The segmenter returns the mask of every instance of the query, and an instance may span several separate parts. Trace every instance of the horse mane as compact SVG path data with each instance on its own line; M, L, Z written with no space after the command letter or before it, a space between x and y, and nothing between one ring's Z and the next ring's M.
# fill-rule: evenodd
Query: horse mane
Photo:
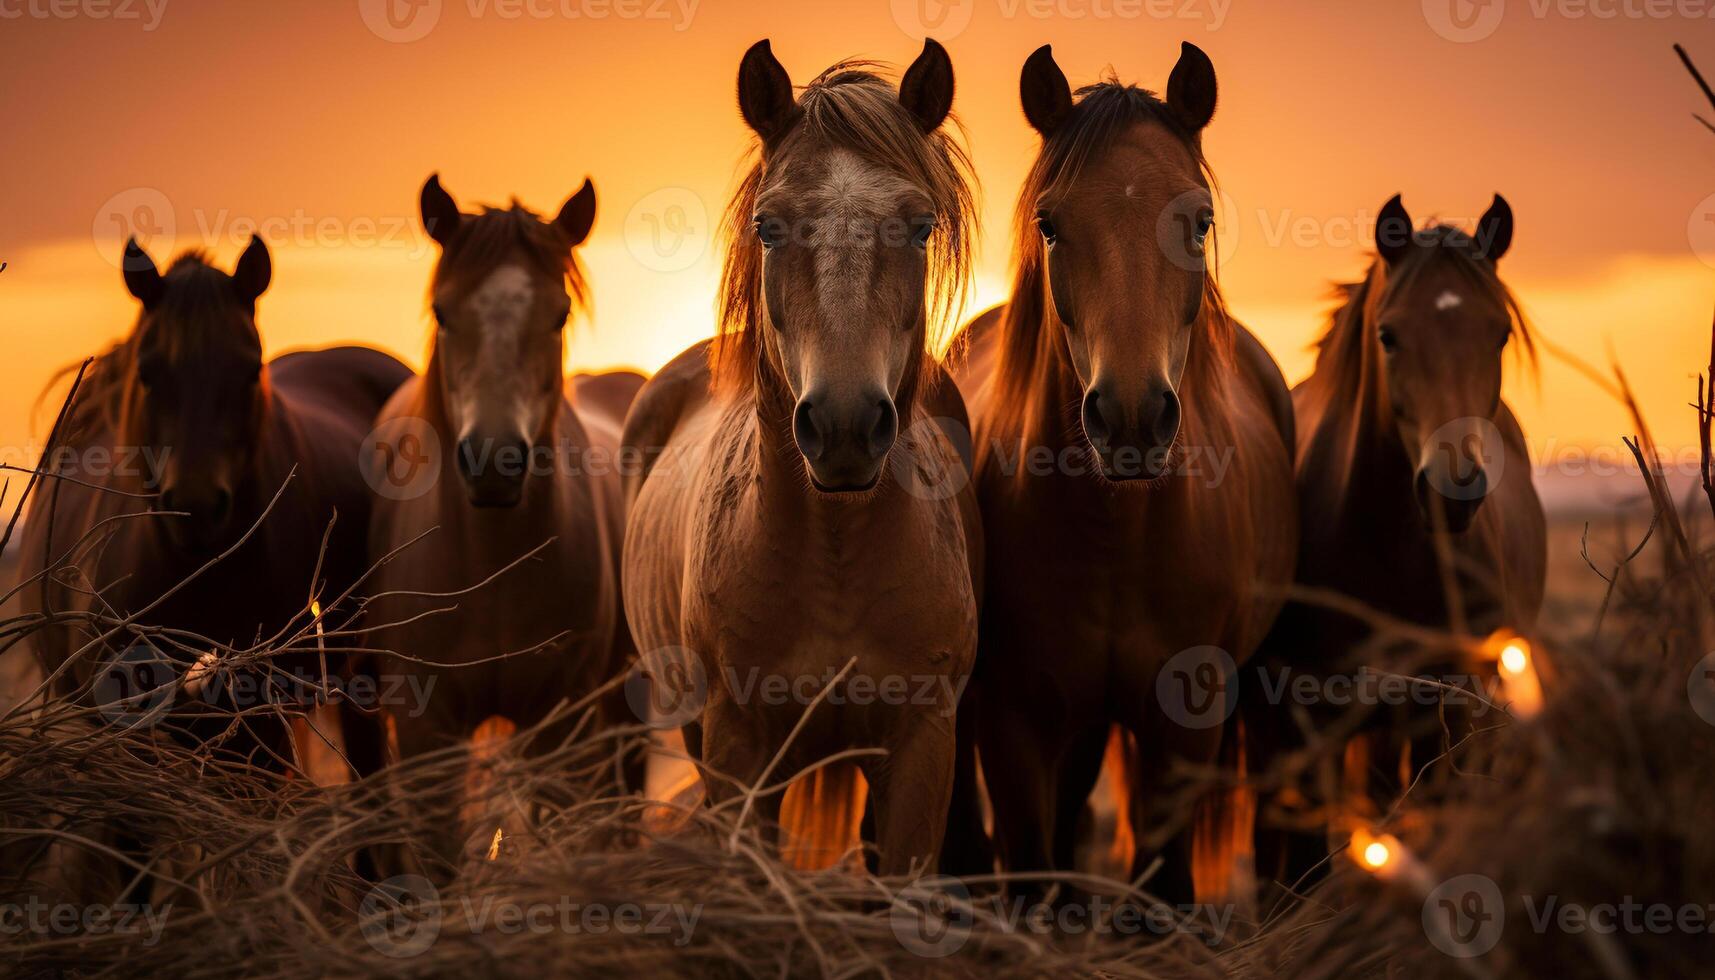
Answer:
M780 144L780 152L799 140L813 140L843 147L917 184L934 203L937 228L928 245L924 353L912 375L920 377L935 366L935 353L956 323L968 291L977 219L974 170L964 147L948 130L959 126L953 117L925 137L915 117L900 103L894 86L876 72L877 63L847 59L828 68L803 88L798 100L802 119ZM756 205L766 177L761 141L756 139L745 156L749 164L721 219L725 250L718 303L718 333L710 352L711 374L717 387L729 385L740 391L753 390L763 366L759 338L766 312L761 290L763 250L752 230Z
M1000 329L989 427L996 436L1034 439L1043 434L1031 431L1031 426L1051 417L1040 402L1046 395L1037 376L1064 358L1064 346L1047 298L1046 247L1035 230L1036 203L1044 194L1074 182L1093 155L1116 140L1127 128L1142 122L1155 122L1183 141L1211 190L1218 185L1196 134L1187 130L1162 99L1149 90L1123 83L1111 75L1100 82L1076 90L1074 107L1063 124L1043 141L1042 148L1021 189L1014 211L1013 287ZM1186 372L1193 383L1216 374L1231 362L1235 331L1211 262L1205 269L1202 304ZM1211 229L1205 254L1217 255L1218 227Z
M151 339L164 356L173 360L188 352L206 350L230 329L228 320L218 315L234 304L229 275L212 265L207 251L192 248L176 256L163 275L163 290L153 318L140 309L128 335L96 356L85 374L56 444L64 445L103 430L120 436L128 432L141 395L134 367L144 339ZM38 407L54 388L77 371L78 363L57 370L38 397ZM163 314L170 317L175 327L155 338L153 325L160 322ZM252 322L249 327L250 337L260 349L260 338Z

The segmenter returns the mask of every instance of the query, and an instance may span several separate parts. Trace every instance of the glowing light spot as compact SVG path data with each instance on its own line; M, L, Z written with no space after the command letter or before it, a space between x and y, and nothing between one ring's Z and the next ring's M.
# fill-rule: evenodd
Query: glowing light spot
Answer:
M1362 859L1364 864L1372 870L1380 869L1388 863L1392 856L1386 844L1379 841L1373 841L1364 848Z

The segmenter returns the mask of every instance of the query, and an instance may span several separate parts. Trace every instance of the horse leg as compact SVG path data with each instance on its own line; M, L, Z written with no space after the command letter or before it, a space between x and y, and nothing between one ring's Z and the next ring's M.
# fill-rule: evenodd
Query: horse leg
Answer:
M976 699L968 694L958 707L955 723L957 741L952 794L941 859L941 873L956 876L992 874L994 870L995 857L993 845L984 826L979 771L977 738L978 734ZM873 840L874 826L865 826L865 834ZM871 810L866 812L866 824L873 818Z
M1100 725L1076 734L1061 756L1058 806L1054 828L1054 861L1057 868L1071 870L1076 868L1079 837L1090 796L1100 775L1108 736L1108 726Z
M754 790L759 791L749 801L750 813L744 817L747 826L756 827L761 840L777 846L779 838L779 815L783 793L762 794L760 784L778 746L760 727L743 718L728 703L710 704L702 720L700 761L706 801L712 806L725 806L737 819L746 804L742 801ZM785 760L767 778L777 782L791 775L792 771Z
M418 718L396 717L400 769L409 769L411 760L454 744L464 750L453 758L465 762L454 769L449 760L437 763L433 780L414 774L409 777L395 769L395 806L408 807L412 818L406 822L411 834L406 849L414 852L426 846L428 852L413 863L430 879L442 882L450 879L461 868L465 841L461 811L472 729L468 723L447 718L444 728L426 715ZM397 793L410 783L410 793L401 798Z
M890 876L921 874L936 868L952 794L957 740L951 723L939 726L932 722L946 719L913 719L884 757L866 759L862 766L870 786L870 800L875 823L879 874Z
M1163 807L1174 788L1172 774L1181 763L1203 770L1216 764L1221 742L1221 726L1199 729L1183 726L1159 715L1148 728L1132 729L1140 745L1132 781L1134 789L1132 813L1138 847L1131 876L1135 879L1159 856L1163 865L1144 888L1170 906L1190 906L1196 899L1192 854L1197 805L1193 804L1188 812L1163 813ZM1152 852L1144 843L1160 837L1159 828L1149 826L1164 821L1180 825Z
M996 846L1003 871L1014 873L1046 872L1053 867L1051 845L1056 815L1058 784L1054 770L1059 740L1049 735L1028 707L1016 708L997 699L985 697L978 722L981 757L992 761L983 771L992 807ZM1014 891L1029 901L1040 895L1046 886L1039 880L1013 885Z

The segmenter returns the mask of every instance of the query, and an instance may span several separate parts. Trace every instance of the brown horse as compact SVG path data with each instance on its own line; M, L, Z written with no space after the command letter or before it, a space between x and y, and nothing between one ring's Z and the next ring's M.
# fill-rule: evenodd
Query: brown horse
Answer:
M20 546L21 604L45 624L30 640L55 693L68 697L88 687L114 721L131 726L169 710L162 724L253 765L279 769L292 761L281 707L302 710L307 684L321 684L322 670L310 609L315 599L331 634L355 612L355 603L335 601L356 584L365 567L369 497L356 460L373 415L410 371L378 351L352 347L286 354L264 364L254 307L271 280L271 260L261 239L253 239L231 276L215 268L199 253L182 254L163 275L133 240L125 249L124 280L142 308L131 334L96 359L43 469L59 475L38 489ZM375 771L384 760L379 725L342 699L346 754L358 772ZM230 645L197 696L177 688L175 678L208 650L208 643ZM292 650L254 666L241 656L279 637L297 637ZM159 687L160 695L122 703L137 690L126 685ZM115 621L132 617L148 638L114 628ZM343 678L347 666L336 652L330 669ZM167 514L137 519L158 503ZM201 699L227 710L197 711ZM329 640L326 646L351 648L350 639Z
M930 353L932 330L964 285L973 210L963 153L942 127L952 101L953 73L945 51L931 40L895 89L863 66L840 63L818 77L794 100L791 80L764 40L747 51L739 70L739 108L760 141L759 156L728 209L721 337L683 352L648 383L627 419L625 444L652 459L646 473L634 483L626 546L625 600L641 651L693 650L707 678L707 697L686 741L702 758L710 800L733 801L751 784L784 778L838 751L868 747L886 752L863 757L882 871L897 874L935 861L953 776L955 706L975 653L980 528L962 459L935 419L963 420L963 406ZM853 669L805 719L810 700L853 658ZM766 828L780 812L778 793L754 801Z
M1479 637L1504 627L1527 635L1533 630L1545 588L1546 530L1522 430L1501 396L1503 353L1510 343L1533 354L1532 339L1516 302L1495 267L1512 241L1514 216L1498 194L1472 236L1446 224L1417 232L1397 195L1384 206L1377 223L1378 256L1361 282L1343 287L1342 302L1320 341L1315 371L1292 392L1298 425L1297 470L1303 532L1298 583L1350 597L1383 614L1425 627ZM1270 658L1289 668L1320 672L1357 670L1373 631L1364 620L1325 605L1296 601L1288 606L1268 644ZM1316 857L1314 842L1285 869L1296 874ZM1446 560L1437 557L1436 527L1445 530Z
M53 622L32 640L59 693L75 691L97 673L98 657L84 656L65 666L100 631L90 615L121 617L144 612L138 623L169 631L159 638L160 653L184 666L204 651L174 647L189 634L245 650L259 638L310 626L311 599L325 605L324 618L352 609L332 605L363 573L369 503L356 455L371 417L410 371L393 358L362 347L291 353L264 364L253 310L272 275L268 248L256 237L230 276L213 267L200 252L181 255L163 276L133 240L126 248L123 278L143 307L131 335L96 359L62 437L49 452L47 464L86 482L97 453L112 461L111 476L97 485L51 479L36 498L21 546L21 576L49 573L20 596L27 610ZM281 729L253 711L237 729L245 754L260 763L280 762ZM150 510L149 500L123 494L156 495L167 516L109 524L111 534L72 549L90 530L108 519ZM283 486L286 490L253 534L215 568L169 594L169 589L239 541ZM272 665L282 684L315 656L314 643L291 664L283 658ZM377 743L355 749L378 764ZM130 639L116 636L105 645L123 647Z
M1164 98L1111 80L1073 93L1046 45L1027 59L1020 82L1024 112L1044 142L1017 204L1016 276L1011 301L970 324L968 369L958 378L978 422L978 484L989 550L976 693L979 741L1001 859L1010 872L1071 868L1076 824L1100 768L1111 724L1123 725L1139 746L1129 780L1138 841L1167 838L1168 864L1151 888L1166 896L1191 892L1187 834L1163 821L1188 809L1166 798L1174 766L1215 762L1223 717L1177 698L1222 697L1220 689L1180 690L1188 679L1209 688L1204 668L1242 664L1270 627L1290 578L1297 533L1289 454L1290 411L1285 385L1271 357L1225 311L1207 256L1213 249L1211 182L1199 139L1215 108L1216 76L1204 52L1186 43Z
M370 544L374 560L398 552L375 573L370 643L389 653L387 670L421 678L411 689L433 691L425 703L392 712L402 759L465 742L495 715L520 728L535 725L563 700L577 700L622 671L632 655L620 606L618 551L624 526L617 449L624 410L641 379L633 375L567 385L563 379L564 327L586 299L585 279L574 252L595 221L595 192L588 180L549 222L518 204L465 215L433 176L421 190L422 221L442 250L429 291L436 331L428 368L397 391L377 420L376 501ZM448 797L424 808L437 852L445 860L455 860L466 836L457 816L459 786L448 786ZM535 748L550 748L575 717L538 738ZM448 598L492 577L483 587ZM587 404L576 389L590 388Z

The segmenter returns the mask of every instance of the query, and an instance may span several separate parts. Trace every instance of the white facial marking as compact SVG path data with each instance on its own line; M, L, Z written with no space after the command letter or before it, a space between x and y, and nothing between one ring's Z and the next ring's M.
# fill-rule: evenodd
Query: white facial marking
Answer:
M1435 304L1438 311L1445 311L1457 308L1462 305L1463 301L1462 297L1449 290L1441 293L1436 300Z
M876 223L894 218L900 199L913 189L910 183L842 148L828 154L826 181L811 197L817 219L809 242L816 251L816 277L819 302L825 322L837 326L849 320L853 290L870 281L873 267L875 236L881 232Z
M466 303L481 328L481 343L473 383L466 387L463 417L468 425L474 422L480 404L511 404L510 413L520 432L529 432L532 428L527 399L521 398L516 372L521 356L529 315L534 299L534 286L530 273L518 265L507 264L496 268L470 296Z

